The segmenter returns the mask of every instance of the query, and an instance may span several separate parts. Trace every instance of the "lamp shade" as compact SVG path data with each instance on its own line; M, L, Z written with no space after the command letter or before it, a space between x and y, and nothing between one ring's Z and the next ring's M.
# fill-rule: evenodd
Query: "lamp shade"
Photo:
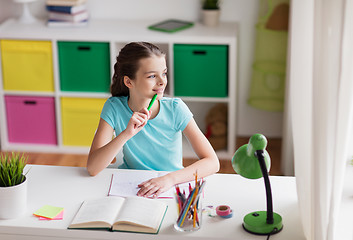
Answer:
M253 179L257 179L263 177L261 170L258 159L256 155L256 150L263 150L263 153L267 171L269 171L271 162L270 157L267 151L265 150L267 145L267 140L265 136L261 134L254 134L249 140L248 144L241 146L235 153L232 159L232 166L235 172L246 178Z

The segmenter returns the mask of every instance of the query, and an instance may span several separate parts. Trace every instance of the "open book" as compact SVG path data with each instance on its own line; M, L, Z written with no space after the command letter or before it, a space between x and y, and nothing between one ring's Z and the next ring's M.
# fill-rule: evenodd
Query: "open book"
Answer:
M162 201L149 199L140 197L129 197L125 198L119 197L106 197L102 198L85 200L68 228L71 229L105 229L115 231L126 231L131 232L152 233L157 234L163 220L168 207L166 203Z

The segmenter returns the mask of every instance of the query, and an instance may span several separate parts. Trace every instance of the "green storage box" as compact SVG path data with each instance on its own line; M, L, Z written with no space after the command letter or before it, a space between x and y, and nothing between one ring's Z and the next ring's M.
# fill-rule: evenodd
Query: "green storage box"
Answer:
M59 67L60 79L60 87L62 91L73 91L96 92L109 92L110 82L110 56L109 43L89 42L58 42Z
M228 97L228 46L224 45L196 45L174 44L174 67L175 95L178 96L205 97Z

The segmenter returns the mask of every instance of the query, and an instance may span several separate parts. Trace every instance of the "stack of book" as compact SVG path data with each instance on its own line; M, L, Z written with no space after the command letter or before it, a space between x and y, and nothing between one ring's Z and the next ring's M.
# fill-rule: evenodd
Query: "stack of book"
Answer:
M49 17L47 25L50 26L83 26L87 25L89 16L86 3L86 0L46 0L46 7L49 12Z

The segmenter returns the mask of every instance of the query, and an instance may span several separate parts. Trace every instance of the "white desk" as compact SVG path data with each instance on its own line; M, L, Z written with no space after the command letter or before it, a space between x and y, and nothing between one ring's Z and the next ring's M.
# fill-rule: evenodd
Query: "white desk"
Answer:
M263 179L253 180L246 179L236 174L218 174L208 177L202 206L226 204L234 210L234 218L224 219L217 217L212 218L204 214L201 230L191 233L179 233L172 227L177 214L175 199L155 201L168 201L169 207L158 235L128 233L91 230L68 230L67 227L72 220L83 200L94 197L107 196L111 175L115 171L124 171L113 169L106 169L98 175L94 177L89 176L85 168L29 165L30 170L27 176L28 182L28 206L26 214L22 217L14 220L0 220L0 240L30 240L28 239L43 240L53 239L57 240L68 239L160 239L204 239L259 239L263 240L267 237L249 234L242 229L242 219L247 213L258 210L266 210L265 190ZM273 195L274 211L282 215L284 227L280 233L271 236L271 240L281 239L290 240L296 240L305 239L299 218L295 178L291 177L270 177ZM61 207L64 207L64 220L41 221L31 214L45 204Z

